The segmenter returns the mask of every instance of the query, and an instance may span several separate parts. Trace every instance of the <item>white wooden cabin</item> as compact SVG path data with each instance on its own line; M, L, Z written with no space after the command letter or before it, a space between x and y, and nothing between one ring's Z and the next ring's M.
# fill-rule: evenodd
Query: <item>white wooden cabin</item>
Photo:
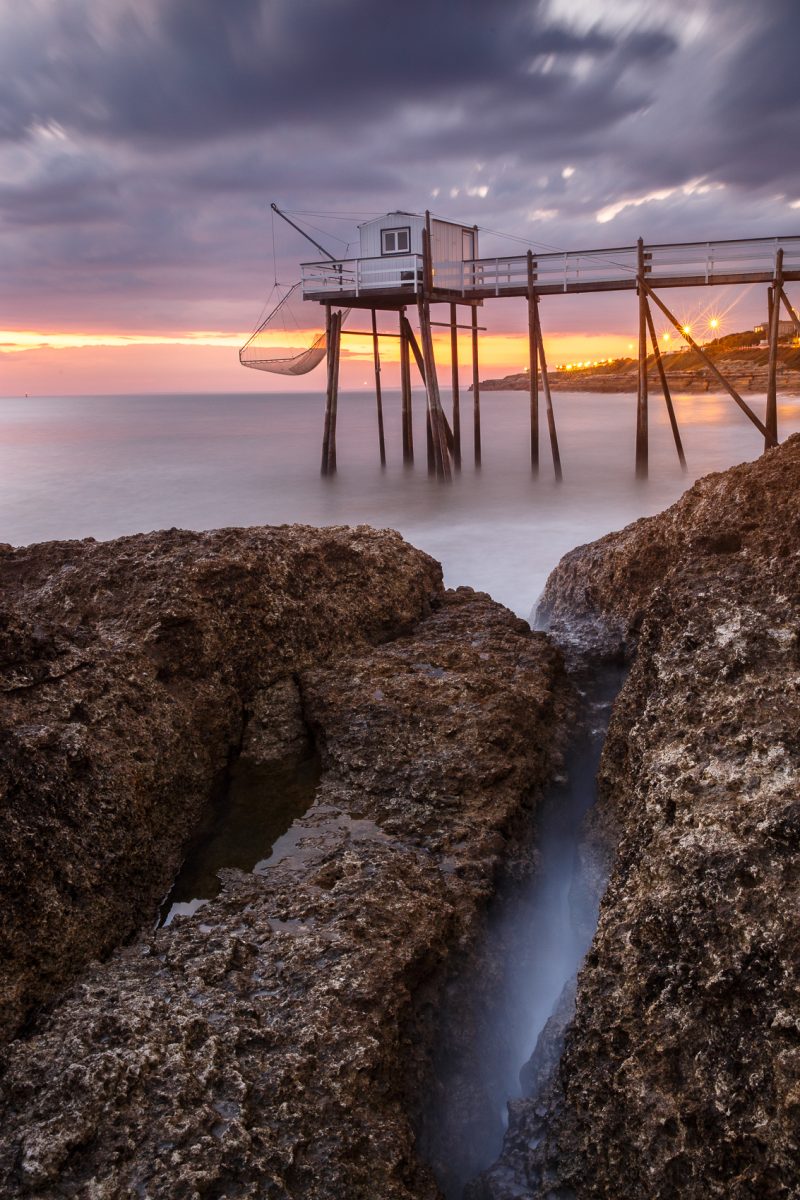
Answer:
M425 226L425 216L418 214L396 211L359 225L361 258L391 258L401 254L422 254L422 237ZM477 257L477 233L474 228L431 218L431 246L433 263L449 263L470 260Z
M426 225L426 216L397 210L359 225L359 257L333 264L320 263L303 264L304 296L318 298L326 292L336 292L357 297L368 291L392 292L396 290L417 292L423 288L423 235ZM434 288L463 291L465 275L464 264L478 257L478 234L474 227L431 218L431 256Z
M369 277L369 286L387 288L411 282L420 271L426 220L424 215L397 211L359 225L361 260L372 260L368 268L365 261L361 274ZM433 287L461 287L462 262L477 258L477 232L474 228L438 219L432 218L430 223L431 235L431 256L434 276Z

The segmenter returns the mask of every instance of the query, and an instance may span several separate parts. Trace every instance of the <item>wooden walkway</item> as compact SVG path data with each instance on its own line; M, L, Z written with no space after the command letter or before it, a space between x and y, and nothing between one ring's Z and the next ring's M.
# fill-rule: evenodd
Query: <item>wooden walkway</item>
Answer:
M644 244L604 249L524 254L436 264L431 259L430 216L423 238L423 254L302 263L303 298L325 304L328 339L328 382L322 464L323 475L336 470L336 424L341 335L372 336L381 463L386 461L380 370L379 338L400 338L403 462L413 462L410 361L412 352L428 397L426 435L429 471L446 481L461 467L461 426L457 329L471 331L475 465L482 463L477 309L494 298L519 297L527 300L529 353L531 468L539 470L539 398L543 394L554 474L561 480L562 469L540 317L540 299L545 296L635 290L638 298L638 388L636 410L635 470L639 478L648 473L648 359L656 366L679 461L685 469L685 454L653 320L651 304L672 324L763 438L765 449L777 444L777 367L780 312L782 305L800 336L800 319L785 290L786 283L800 280L800 236L667 244ZM760 284L767 286L769 360L765 419L761 420L657 293L668 288ZM452 422L445 416L440 397L431 326L444 325L451 330ZM371 331L343 330L339 307L372 311ZM394 312L399 318L398 332L378 331L376 312ZM431 304L448 304L448 321L431 320ZM406 314L409 307L418 310L419 341ZM469 323L458 324L458 305L467 307Z
M778 250L783 254L783 278L788 281L800 280L800 236L690 243L642 245L646 276L651 287L663 288L772 282ZM303 295L309 300L361 302L370 308L376 300L404 302L424 289L424 256L411 254L399 256L302 263ZM539 295L576 294L603 291L637 290L638 285L639 245L532 255L534 288ZM432 265L431 298L486 299L503 296L528 296L528 254Z

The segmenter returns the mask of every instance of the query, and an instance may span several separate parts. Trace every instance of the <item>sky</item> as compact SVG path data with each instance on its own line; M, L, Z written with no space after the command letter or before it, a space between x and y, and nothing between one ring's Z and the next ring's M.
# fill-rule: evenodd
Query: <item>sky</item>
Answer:
M668 0L381 0L0 0L0 395L285 389L287 380L240 368L236 351L266 309L275 282L292 283L315 250L270 214L270 201L304 217L313 236L344 256L362 219L396 209L424 211L523 239L514 243L483 231L481 253L524 252L525 247L571 249L657 242L800 234L800 3L796 0ZM626 353L637 327L634 295L555 297L542 304L550 362ZM486 305L482 365L495 373L525 366L524 305ZM763 318L764 296L754 288L714 293L727 329L746 328ZM367 342L359 352L354 339L343 366L346 385L367 383ZM707 295L677 300L692 321L710 303ZM325 387L322 367L292 385L309 390ZM393 383L392 345L387 341L387 383Z

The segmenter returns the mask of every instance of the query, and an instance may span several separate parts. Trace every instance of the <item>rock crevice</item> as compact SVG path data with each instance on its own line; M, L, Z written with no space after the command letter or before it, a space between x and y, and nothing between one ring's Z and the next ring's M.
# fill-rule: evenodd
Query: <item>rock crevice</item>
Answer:
M72 594L95 596L104 585L103 620L118 631L149 607L148 594L168 590L170 612L182 614L177 644L159 640L155 682L142 701L142 723L133 725L126 684L136 670L149 679L133 634L96 691L126 714L91 743L86 785L71 783L90 821L108 796L123 794L126 776L117 771L104 793L98 775L131 745L173 807L191 809L174 783L191 758L238 742L243 702L248 715L240 753L267 764L301 746L308 727L321 757L322 776L312 802L255 872L224 869L220 893L195 914L115 949L105 961L75 966L72 986L50 1000L27 1039L10 1041L2 1057L0 1197L90 1195L96 1200L150 1197L378 1197L393 1200L438 1196L435 1182L417 1156L413 1125L430 1070L442 992L461 957L471 954L499 877L526 868L527 829L558 756L567 705L561 655L539 634L487 597L466 590L443 592L438 566L391 535L366 531L256 531L161 536L76 551L31 548L28 559L72 557ZM147 548L155 562L129 617L115 561ZM178 709L156 703L164 687L193 708L167 742L147 734ZM280 540L280 557L255 591L251 581L272 537ZM16 609L46 615L51 603L21 587ZM39 710L51 723L74 699L55 690ZM87 653L100 656L104 633L87 610ZM125 828L151 830L144 806L124 811ZM56 748L40 759L45 780L64 757ZM153 775L166 749L176 755L167 780ZM225 570L210 550L217 536L225 541ZM180 571L167 551L175 538L184 557ZM212 559L195 587L197 558Z
M544 599L555 636L567 647L597 656L627 654L634 662L615 709L601 764L600 800L592 822L593 837L616 853L593 944L578 979L575 1016L548 1090L515 1106L501 1160L470 1193L481 1200L558 1197L659 1200L787 1198L798 1195L800 1151L800 936L796 917L800 906L800 742L800 437L748 464L701 480L671 509L567 555L548 581Z
M294 670L407 631L442 596L441 571L435 562L388 531L294 528L188 532L174 530L98 543L91 540L0 550L0 686L4 690L0 734L0 853L7 869L0 884L1 1036L16 1032L91 959L104 956L153 916L179 865L184 844L206 809L244 734L244 715L257 698Z

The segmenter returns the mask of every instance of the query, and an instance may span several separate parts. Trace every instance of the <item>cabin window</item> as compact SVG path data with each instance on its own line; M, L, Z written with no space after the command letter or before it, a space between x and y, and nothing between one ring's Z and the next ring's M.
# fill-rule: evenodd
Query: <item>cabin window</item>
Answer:
M386 229L381 230L381 243L382 255L401 254L409 254L410 246L410 227Z

